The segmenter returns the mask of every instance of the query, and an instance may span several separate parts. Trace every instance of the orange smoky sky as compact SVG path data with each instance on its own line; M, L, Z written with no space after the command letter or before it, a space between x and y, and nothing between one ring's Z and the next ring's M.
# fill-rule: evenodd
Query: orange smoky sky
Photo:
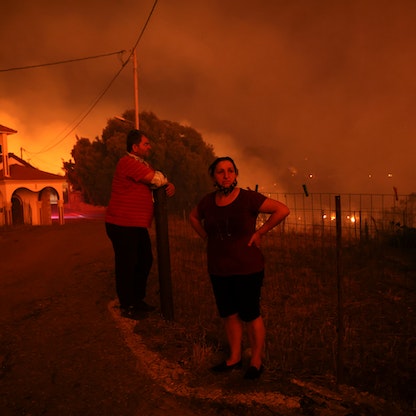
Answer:
M216 154L234 156L240 170L240 186L258 187L266 191L302 192L302 184L307 184L309 192L391 193L395 185L401 195L416 192L416 125L414 113L416 106L416 24L416 2L412 0L294 0L159 0L137 48L139 68L139 111L152 111L160 118L188 124L200 132L208 143L213 144ZM99 138L108 120L134 107L133 71L129 62L99 101L92 106L119 70L138 38L154 4L153 0L121 0L117 2L90 0L64 2L7 0L1 4L0 123L19 132L9 137L9 149L41 169L61 174L62 160L68 160L77 137ZM7 69L100 55L125 50L124 54L31 69L3 71ZM79 122L92 105L89 115Z

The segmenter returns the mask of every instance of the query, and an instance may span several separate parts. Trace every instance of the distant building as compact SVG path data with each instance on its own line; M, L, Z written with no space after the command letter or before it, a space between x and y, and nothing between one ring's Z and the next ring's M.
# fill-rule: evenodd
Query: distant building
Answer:
M66 186L66 180L64 176L57 175L42 171L34 167L27 162L12 153L8 153L8 136L18 132L0 124L0 226L7 225L27 224L32 225L47 225L52 224L52 212L56 213L56 217L60 224L64 224L64 214L63 210L64 202L64 190Z

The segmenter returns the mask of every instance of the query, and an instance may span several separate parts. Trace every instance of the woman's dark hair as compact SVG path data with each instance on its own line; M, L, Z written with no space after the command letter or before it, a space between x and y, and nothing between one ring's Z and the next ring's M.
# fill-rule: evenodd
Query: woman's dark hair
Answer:
M220 157L218 158L209 166L208 171L209 174L212 178L214 175L216 167L220 162L227 161L231 162L234 168L236 174L238 174L238 170L235 163L232 158L231 158L227 156L225 157Z
M127 152L131 152L133 144L140 144L142 137L146 135L143 131L135 129L132 129L128 134L126 140L126 144Z

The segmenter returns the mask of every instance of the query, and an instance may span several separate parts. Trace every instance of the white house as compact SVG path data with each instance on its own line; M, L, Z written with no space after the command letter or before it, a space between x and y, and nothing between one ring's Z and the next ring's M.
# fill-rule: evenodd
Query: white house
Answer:
M25 161L13 154L8 152L8 136L18 132L0 124L0 226L7 225L25 224L36 225L45 225L52 224L52 212L56 210L57 218L60 224L64 224L64 192L66 185L66 180L64 176L57 175L42 171L34 167Z

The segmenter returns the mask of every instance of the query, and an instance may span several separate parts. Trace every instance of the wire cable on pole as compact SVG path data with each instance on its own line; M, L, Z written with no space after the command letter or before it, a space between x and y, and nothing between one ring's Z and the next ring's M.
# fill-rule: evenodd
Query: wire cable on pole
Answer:
M126 66L131 59L135 50L140 42L152 16L158 2L158 0L155 0L153 4L152 8L144 25L138 37L125 62L123 62L120 68L112 78L107 85L103 90L96 98L90 106L71 129L60 139L55 143L51 145L45 149L39 152L31 154L37 154L44 153L49 151L61 143L83 122L101 100L110 88Z
M49 66L58 65L75 62L94 59L111 56L114 55L119 55L127 51L123 50L122 50L120 51L103 54L81 58L79 58L48 63L18 67L9 68L5 69L0 69L0 72L9 72L13 71L31 69L44 67Z

